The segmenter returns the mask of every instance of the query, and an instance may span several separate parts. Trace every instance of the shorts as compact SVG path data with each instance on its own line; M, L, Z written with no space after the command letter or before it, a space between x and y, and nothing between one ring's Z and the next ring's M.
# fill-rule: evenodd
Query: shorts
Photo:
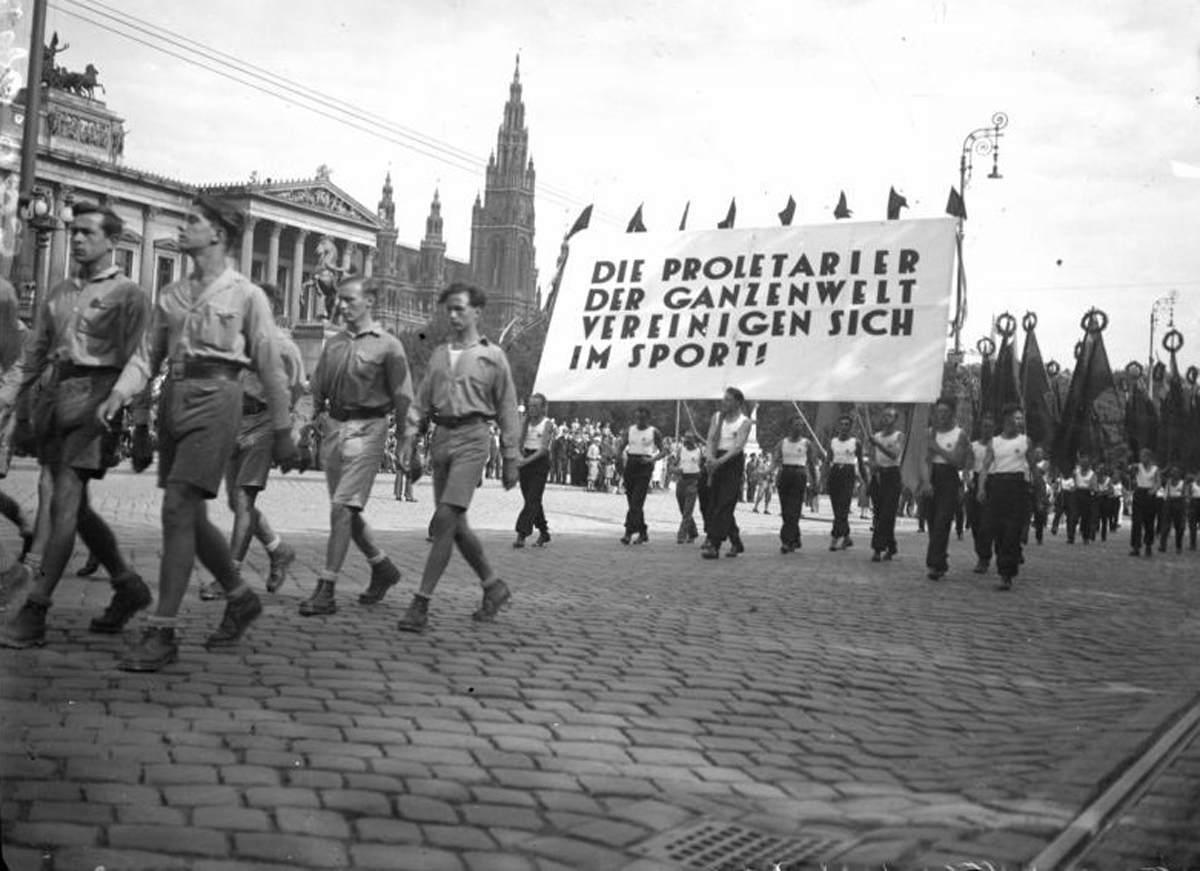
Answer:
M467 509L480 482L489 460L491 440L490 425L485 419L456 428L438 426L433 434L429 451L435 502L439 506L444 504Z
M242 387L238 382L221 379L191 379L175 380L168 378L163 384L159 413L159 449L158 482L160 487L182 483L198 488L208 499L216 497L230 461L241 426Z
M368 502L375 478L380 469L388 434L388 418L377 418L362 420L338 421L326 417L320 439L320 455L332 504L362 510Z
M120 425L110 430L97 419L97 409L108 397L120 374L116 369L51 382L38 391L32 415L34 431L37 439L37 456L39 463L55 471L65 467L73 468L83 479L100 479L109 468L117 463L120 440Z
M243 414L242 423L225 476L226 488L231 493L236 488L261 490L265 488L273 462L273 436L272 421L269 410L251 415Z

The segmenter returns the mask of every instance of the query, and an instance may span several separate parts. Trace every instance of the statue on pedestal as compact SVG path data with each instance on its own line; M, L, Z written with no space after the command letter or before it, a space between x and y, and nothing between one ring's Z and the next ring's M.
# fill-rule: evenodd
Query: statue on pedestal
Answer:
M332 324L337 322L337 288L345 271L340 266L337 244L327 236L322 236L317 245L317 264L312 277L305 287L305 297L306 309L310 303L315 303L315 292L320 293L324 303L324 319Z

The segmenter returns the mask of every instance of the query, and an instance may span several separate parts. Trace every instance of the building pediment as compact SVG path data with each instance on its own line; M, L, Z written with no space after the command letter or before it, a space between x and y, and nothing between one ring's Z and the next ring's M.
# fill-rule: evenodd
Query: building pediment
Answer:
M375 214L328 180L268 183L260 185L256 192L265 199L278 201L365 224L377 229L382 226Z

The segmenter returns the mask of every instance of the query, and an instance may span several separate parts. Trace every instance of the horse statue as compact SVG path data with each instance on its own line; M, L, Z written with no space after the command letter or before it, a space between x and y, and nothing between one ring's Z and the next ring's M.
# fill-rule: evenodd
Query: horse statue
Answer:
M70 93L90 99L95 99L94 93L97 86L104 93L104 87L98 81L98 69L92 64L88 62L83 73L76 72L62 71L58 78L59 83L57 87Z
M345 273L338 261L338 251L336 243L327 236L321 238L316 248L317 258L317 266L305 287L306 299L314 299L316 293L320 293L324 306L324 319L331 324L337 323L339 316L337 301L337 287Z

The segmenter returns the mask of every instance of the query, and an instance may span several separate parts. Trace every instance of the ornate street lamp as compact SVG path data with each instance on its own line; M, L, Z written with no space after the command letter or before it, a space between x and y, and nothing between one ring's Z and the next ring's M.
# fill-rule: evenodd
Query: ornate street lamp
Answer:
M69 226L74 217L71 199L66 199L58 213L54 213L51 193L41 186L33 186L27 201L22 205L20 213L28 228L35 232L35 256L32 286L22 287L21 304L23 316L36 317L38 296L48 291L49 271L47 253L52 235L62 227Z
M1002 179L998 166L999 141L1009 120L1005 112L997 112L992 117L992 125L971 131L965 138L961 149L959 171L960 181L958 189L965 214L966 190L972 176L974 155L992 157L992 168L987 177L991 179ZM957 235L959 266L957 274L955 318L952 325L954 338L954 360L962 360L961 332L965 318L965 273L962 261L963 220L960 216Z
M1165 311L1167 315L1168 327L1173 329L1174 325L1173 317L1174 307L1178 294L1177 290L1172 290L1168 295L1155 301L1152 307L1150 318L1150 330L1148 364L1148 371L1154 368L1154 343L1156 328L1160 322L1162 313Z

